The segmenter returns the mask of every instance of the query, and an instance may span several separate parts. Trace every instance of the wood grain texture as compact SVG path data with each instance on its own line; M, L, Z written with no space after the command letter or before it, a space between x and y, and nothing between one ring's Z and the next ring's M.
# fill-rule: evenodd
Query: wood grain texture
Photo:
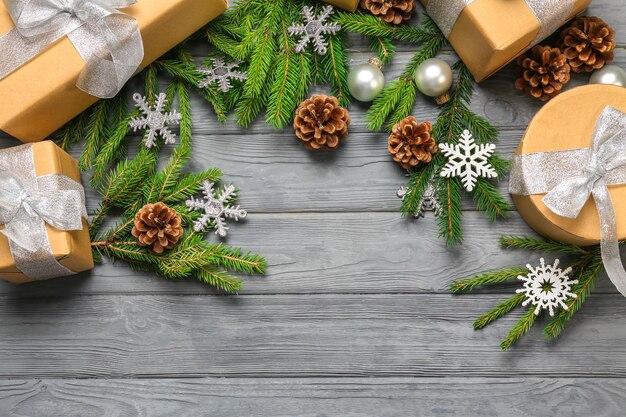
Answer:
M414 294L368 295L324 294L320 295L207 296L203 295L170 296L73 296L24 300L5 298L0 304L0 378L18 378L203 377L207 376L250 377L444 376L448 377L473 376L504 377L519 376L563 377L626 377L626 329L623 324L626 307L622 295L593 295L557 343L544 342L539 324L510 352L502 352L498 345L524 311L520 308L483 331L474 331L471 326L472 319L488 310L508 296L487 294L456 296L445 294Z
M394 417L405 415L420 417L446 416L465 417L502 417L589 416L622 417L626 383L623 379L587 378L576 379L526 378L368 378L246 379L242 378L230 379L205 378L201 379L119 380L0 380L0 411L4 417L60 416L69 417L172 417L231 417L235 416L258 417L266 416L281 417L305 416L310 417L352 416L367 417Z
M502 234L532 234L517 213L493 226L465 200L463 246L447 248L438 236L432 213L417 221L400 218L396 191L407 179L386 153L386 133L369 132L363 119L368 105L352 103L350 137L338 152L318 154L305 151L288 127L279 132L258 121L245 130L230 120L220 126L207 104L193 94L194 154L189 169L198 170L217 165L225 172L225 180L241 187L240 203L251 213L244 224L233 225L227 242L266 255L271 267L266 277L245 278L245 288L239 297L224 296L194 280L170 281L107 263L86 274L24 286L0 285L0 416L14 417L325 416L591 416L624 416L626 369L625 329L626 303L604 276L594 293L557 342L545 342L541 332L543 320L509 352L500 352L498 345L523 311L519 310L481 331L471 330L472 320L512 294L512 286L502 286L459 297L446 293L451 280L502 266L536 261L539 254L500 249L496 239ZM510 158L533 115L542 106L514 89L512 64L477 88L471 106L501 130L498 152ZM626 21L620 0L595 0L588 13L601 16L617 29L616 64L626 68ZM398 77L415 51L413 46L400 44L394 62L384 68L388 80ZM435 120L438 110L429 98L419 96L412 114L422 120ZM366 41L351 35L352 59L366 60ZM97 209L97 193L87 189L89 211ZM19 144L0 132L0 148ZM588 77L575 75L567 88L585 84ZM457 59L448 47L439 55L451 63ZM207 54L206 46L193 47L197 61ZM138 138L128 138L131 155L137 148ZM324 86L310 92L328 92ZM506 193L506 178L500 188Z

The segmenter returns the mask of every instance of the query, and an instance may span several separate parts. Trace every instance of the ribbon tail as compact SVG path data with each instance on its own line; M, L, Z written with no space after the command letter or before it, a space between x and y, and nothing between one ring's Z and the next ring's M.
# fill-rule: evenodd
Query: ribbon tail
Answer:
M600 220L601 240L600 245L602 258L608 277L622 295L626 298L626 273L620 255L616 221L614 208L608 188L603 179L598 181L593 191L593 195L597 208Z

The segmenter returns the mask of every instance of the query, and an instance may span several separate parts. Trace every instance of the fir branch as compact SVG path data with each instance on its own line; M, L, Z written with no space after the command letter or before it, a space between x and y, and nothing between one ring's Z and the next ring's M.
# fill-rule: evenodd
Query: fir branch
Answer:
M507 282L516 281L519 276L525 276L529 271L523 267L509 267L500 270L481 274L471 278L454 281L450 288L451 293L457 293L471 291L480 286L499 284Z
M523 294L517 294L507 300L506 300L499 304L492 310L476 319L473 324L474 329L481 329L485 327L494 321L500 318L522 304L525 298ZM533 312L532 308L530 311Z
M226 272L211 266L203 266L194 271L194 273L198 279L219 289L232 294L237 294L241 289L243 284L242 281L231 276Z
M491 222L495 222L498 218L502 218L506 217L509 211L513 210L506 198L502 195L498 189L490 180L483 178L478 178L474 189L471 194L474 204L479 210L484 211Z
M535 308L534 306L531 306L509 333L499 346L504 350L507 350L522 336L530 330L535 321L537 317L534 312Z
M440 48L446 44L446 39L442 35L432 37L420 48L412 58L399 79L393 81L386 86L383 91L374 101L365 118L368 123L370 129L376 131L381 130L386 121L393 112L395 122L401 120L411 112L416 96L416 88L413 77L417 67L427 59L432 58L436 55ZM413 97L413 103L409 103L407 96ZM387 127L389 131L394 123L389 123ZM396 110L400 102L402 105L399 110Z
M338 34L332 35L328 35L328 51L321 59L323 71L331 86L332 94L338 99L341 106L348 107L350 103L349 98L349 92L347 78L348 78L349 66L348 54L346 46L346 36L344 32L339 32Z
M574 255L589 255L589 252L577 245L559 242L553 240L529 237L511 236L500 236L500 245L506 248L511 248L531 250L546 252L556 252Z
M89 110L90 114L86 129L86 134L85 141L79 162L79 167L82 172L89 170L92 166L94 160L98 154L107 136L107 124L110 112L114 106L118 105L119 99L114 99L110 100L102 100L97 103Z
M592 260L581 267L577 278L579 282L572 287L572 292L576 294L578 298L571 298L566 304L568 309L561 309L548 324L545 329L545 335L548 339L558 337L564 329L566 324L582 306L588 296L593 289L597 278L604 267L601 256L598 252Z
M463 239L462 224L462 214L461 197L462 187L459 178L442 178L440 180L442 185L438 187L437 197L441 207L440 213L437 217L437 222L439 230L439 236L445 238L448 246L461 243Z
M388 39L381 36L373 36L369 38L369 43L370 49L376 53L383 64L389 64L392 58L395 53L395 45Z
M250 274L256 273L261 274L265 273L267 268L267 264L264 258L258 255L248 252L243 254L240 248L227 247L223 245L219 244L211 246L209 255L213 264L223 267L229 270L244 272Z
M415 214L419 210L419 206L425 191L428 186L430 181L433 180L435 173L439 171L441 164L441 158L435 158L432 162L421 169L411 174L408 184L407 191L403 199L401 207L401 213L406 216L410 216Z

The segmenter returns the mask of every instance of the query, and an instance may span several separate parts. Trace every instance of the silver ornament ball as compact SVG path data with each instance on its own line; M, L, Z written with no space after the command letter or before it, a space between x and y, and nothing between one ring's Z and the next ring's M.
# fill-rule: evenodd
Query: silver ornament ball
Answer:
M616 65L607 65L600 69L595 71L591 76L589 82L591 84L607 84L619 86L626 87L626 71L620 67Z
M425 61L418 67L415 73L415 80L417 87L422 94L440 99L445 103L447 94L452 85L453 79L452 69L448 63L440 59L433 58Z
M368 63L360 64L352 67L348 76L348 87L352 96L359 101L364 102L369 102L375 99L383 90L385 82L385 77L381 70L382 63L376 58L371 58Z

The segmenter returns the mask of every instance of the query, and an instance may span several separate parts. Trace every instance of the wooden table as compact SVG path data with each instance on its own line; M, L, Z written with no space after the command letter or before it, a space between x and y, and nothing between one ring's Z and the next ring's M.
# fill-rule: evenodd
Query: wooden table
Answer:
M532 233L518 214L492 225L468 203L464 214L464 245L448 249L438 235L432 212L417 221L400 217L396 191L406 178L386 152L386 135L367 131L363 118L366 108L355 104L351 109L353 122L347 142L335 154L306 152L289 128L279 133L259 121L245 131L230 121L220 127L207 106L196 97L193 105L195 126L193 170L217 165L241 190L240 204L251 212L245 224L233 225L227 243L264 254L271 264L268 276L247 279L240 296L225 296L194 280L175 282L132 271L122 265L102 265L91 273L20 287L0 282L0 417L276 416L623 416L626 412L626 302L603 276L594 293L557 342L546 343L538 325L507 353L497 346L522 313L518 311L479 332L471 328L473 319L512 294L508 289L453 297L447 290L451 280L494 268L537 260L540 255L499 249L499 235ZM479 87L471 107L501 128L500 153L511 156L529 122L541 105L513 90L514 71L509 67ZM590 11L609 21L618 31L616 63L626 68L626 10L621 0L596 0ZM393 64L384 69L389 80L397 77L412 54L410 47L401 46ZM435 120L437 107L420 95L414 113L421 120ZM97 206L96 194L89 192L89 210ZM569 87L586 83L583 77L575 77ZM366 50L363 42L356 40L354 50ZM1 139L4 147L16 144L15 140ZM442 57L455 60L450 50Z

